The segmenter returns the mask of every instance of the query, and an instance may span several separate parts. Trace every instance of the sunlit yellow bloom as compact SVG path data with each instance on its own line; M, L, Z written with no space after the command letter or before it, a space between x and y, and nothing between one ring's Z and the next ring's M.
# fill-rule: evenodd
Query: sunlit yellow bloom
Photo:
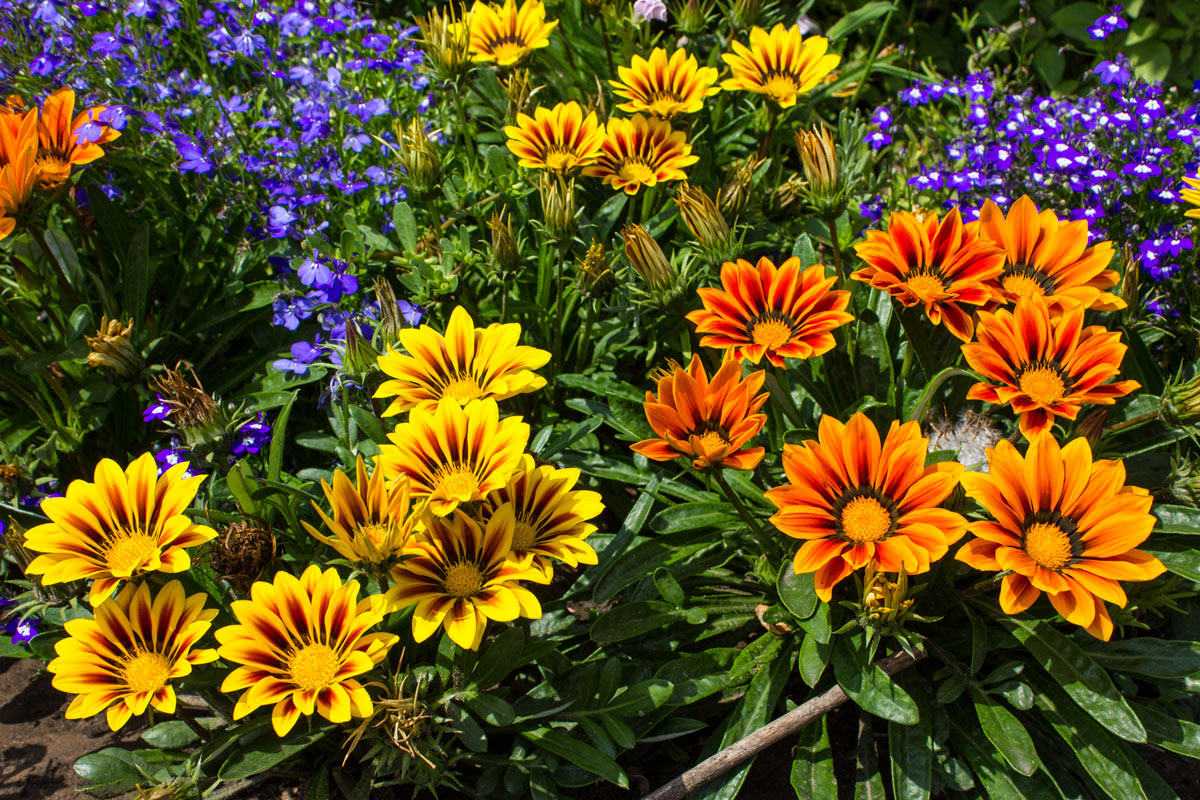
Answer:
M460 511L447 518L431 518L425 531L406 551L407 558L392 570L393 585L386 596L398 609L416 604L412 619L413 637L418 642L426 640L442 625L454 643L465 649L476 649L481 642L487 619L506 623L521 616L535 620L541 616L541 606L532 592L518 584L520 580L543 582L542 572L531 566L524 566L509 558L515 529L513 507L506 503L491 516L483 528Z
M615 95L628 101L616 107L627 112L644 112L667 120L678 114L696 112L702 108L704 99L719 92L721 87L716 86L717 70L711 67L699 67L696 57L681 50L674 51L668 59L665 49L655 47L648 60L635 53L630 67L618 67L619 80L610 80Z
M399 334L400 343L408 354L401 354L389 347L388 354L378 357L379 366L392 380L385 381L374 394L376 398L397 397L381 415L386 417L416 408L431 412L444 397L462 405L477 399L490 398L501 400L542 388L547 381L532 371L545 365L550 359L550 352L518 344L522 328L516 323L493 323L486 328L477 328L466 310L459 305L452 313L444 336L428 326L403 330Z
M64 87L45 99L38 124L40 144L37 163L39 184L49 189L62 184L70 177L71 166L91 163L104 155L102 146L120 137L121 133L110 126L99 122L99 115L106 110L106 106L94 106L72 117L76 100L73 88Z
M500 66L512 65L525 57L531 50L548 46L550 34L558 24L557 20L545 22L545 7L541 0L525 0L518 10L514 0L506 0L502 7L483 2L476 2L472 9L469 20L470 30L470 44L472 59L478 62L494 62Z
M549 465L536 465L532 456L524 455L520 467L508 485L489 494L481 508L481 517L488 520L507 504L513 509L515 524L510 556L524 565L530 564L549 580L552 570L550 559L557 559L573 567L583 564L597 564L597 554L584 540L597 529L589 521L603 512L604 506L600 493L575 488L581 474L577 468L560 469Z
M519 417L499 418L499 410L495 399L474 400L464 407L446 397L432 411L414 407L407 422L400 425L388 436L391 443L381 446L377 466L389 481L405 475L411 480L410 491L415 498L429 498L431 512L439 516L448 514L463 503L481 500L490 492L506 485L519 465L529 437L529 426Z
M169 682L190 675L193 667L217 660L215 649L192 649L209 628L218 611L205 608L206 594L186 595L178 579L163 586L152 599L148 585L126 585L115 599L106 600L95 609L95 617L68 620L64 627L68 637L55 644L57 656L46 668L54 675L52 686L66 693L77 694L64 714L68 720L91 717L106 709L109 728L119 730L133 715L142 715L149 706L167 715L176 712L176 692Z
M322 479L322 488L333 512L332 519L315 503L313 504L326 528L334 534L334 538L327 537L307 522L301 522L313 537L335 549L344 559L377 570L385 569L398 558L414 531L420 528L419 519L411 505L408 478L402 478L386 487L382 470L376 468L368 479L364 458L359 454L356 464L356 484L342 471L334 472L332 487Z
M829 40L819 36L804 38L797 24L788 29L778 23L769 33L756 26L751 31L749 48L737 41L732 42L733 52L721 55L734 75L720 84L724 90L741 90L765 95L785 109L794 105L799 95L808 93L828 75L840 62L840 55L827 53Z
M273 706L272 723L277 736L287 735L302 714L311 715L314 711L334 724L369 715L374 707L366 690L356 677L368 672L383 659L398 637L389 633L366 633L382 621L389 608L382 594L357 600L360 587L356 580L343 583L336 570L310 565L299 578L280 571L271 583L257 582L251 586L251 599L234 601L231 609L240 624L223 627L216 632L220 658L242 665L227 676L220 691L231 693L245 690L234 707L233 719L241 719L261 706Z
M1181 190L1180 194L1183 200L1193 205L1200 206L1200 174L1195 177L1183 177L1183 181L1191 188ZM1200 218L1200 208L1193 208L1185 211L1185 216L1195 218Z
M555 171L566 171L593 163L599 154L604 140L604 127L598 124L595 113L590 111L585 118L578 103L573 101L567 103L560 103L549 109L541 107L535 109L533 117L523 114L517 114L517 125L505 127L508 148L518 157L520 166L533 169L545 168Z
M75 479L68 487L65 496L43 499L40 510L52 521L27 530L24 547L39 554L25 570L32 575L41 575L44 585L91 578L90 601L94 607L106 600L119 582L145 572L183 573L192 567L187 549L216 537L216 532L207 526L193 524L183 512L188 508L205 476L184 477L188 463L177 464L159 478L153 454L145 453L123 471L115 461L106 458L95 465L94 484Z
M632 195L643 186L651 187L666 180L684 180L687 176L683 169L697 162L699 157L691 154L692 149L683 131L674 131L669 122L653 117L645 117L637 113L632 119L613 118L608 121L602 151L595 163L584 168L583 173L588 176L602 178L603 182Z

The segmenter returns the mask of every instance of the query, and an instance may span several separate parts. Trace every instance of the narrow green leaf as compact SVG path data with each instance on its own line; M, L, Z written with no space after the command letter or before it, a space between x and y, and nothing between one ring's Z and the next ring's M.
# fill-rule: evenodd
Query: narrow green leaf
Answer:
M735 681L776 657L784 643L783 638L769 632L765 632L741 650L730 671L730 677Z
M388 443L387 434L380 419L370 410L354 405L350 405L349 410L361 430L373 441L378 444Z
M896 6L891 3L879 0L869 2L844 16L836 22L828 29L826 36L832 41L839 41L856 30L872 21L881 17L890 12L895 10Z
M878 759L869 717L859 715L858 762L856 772L855 791L854 796L855 800L885 800L885 793L883 779L878 766Z
M600 568L584 574L585 582L590 574L596 577L589 579L594 582L593 599L597 602L603 602L611 598L620 588L616 589L612 595L601 597L602 580L612 568L617 559L623 555L643 527L655 501L654 496L660 482L660 477L656 475L651 478L627 515L616 535L610 541L608 545L599 556Z
M1032 775L1038 768L1037 756L1033 741L1020 721L1007 709L991 700L987 695L975 688L972 692L973 703L983 733L1005 760L1016 770L1024 775Z
M299 753L325 736L329 729L318 726L315 731L301 732L297 727L287 737L279 738L272 730L258 731L253 735L245 738L219 769L218 776L224 781L234 781L250 777L261 773Z
M593 641L603 644L622 641L652 632L674 621L684 618L686 611L658 601L636 601L631 603L622 604L601 615L591 627L590 635Z
M145 319L146 303L152 272L152 265L149 249L149 223L143 223L136 231L131 242L124 269L123 295L125 308L135 321L135 325L140 325Z
M1200 672L1200 642L1177 640L1168 640L1152 637L1103 642L1089 638L1083 642L1083 649L1105 668L1161 678L1187 677Z
M267 476L270 480L278 481L282 473L282 464L285 446L287 441L286 434L287 423L294 403L298 394L298 390L292 392L281 410L274 423L272 440L270 446L268 460L268 472Z
M682 608L686 598L685 592L677 579L668 571L660 567L654 570L653 579L655 586L663 600L678 608Z
M826 715L801 728L790 775L790 781L798 800L828 800L837 796L837 784L833 766L833 756L828 735Z
M1149 743L1173 752L1193 758L1200 759L1200 725L1164 712L1159 706L1135 702L1131 704L1147 730Z
M1166 504L1155 504L1151 510L1158 522L1155 528L1155 533L1170 533L1190 535L1200 535L1200 508Z
M160 749L176 749L188 746L199 740L199 735L189 727L187 723L179 720L170 720L160 723L142 732L141 739L153 747Z
M499 684L517 665L524 641L524 632L522 628L513 626L506 629L493 639L476 663L476 667L470 677L471 684L485 690Z
M709 528L723 529L737 520L737 512L726 502L709 502L708 501L676 504L658 513L650 521L650 528L656 532L667 534Z
M625 773L615 761L590 745L576 739L555 728L538 728L520 733L541 748L570 762L623 788L628 789L628 779Z
M924 712L916 725L909 726L888 721L888 747L891 763L891 777L892 789L895 800L929 800L933 783L933 764L934 748L932 714ZM910 672L900 672L894 679L912 696L919 707L929 707L923 681Z
M1059 800L1057 793L1041 779L1042 773L1032 776L1025 776L1008 768L979 746L981 739L978 731L968 727L958 715L951 713L947 715L951 730L951 738L955 748L966 761L981 785L988 800Z
M256 488L249 479L244 476L242 470L242 464L238 463L231 467L226 477L226 484L243 512L250 515L259 516L259 511L257 505L251 496Z
M416 251L418 240L417 227L414 213L408 203L398 203L393 210L393 224L396 232L406 252L412 253Z
M506 726L512 724L516 715L512 706L506 701L494 695L484 693L463 699L469 709L490 725L499 726Z

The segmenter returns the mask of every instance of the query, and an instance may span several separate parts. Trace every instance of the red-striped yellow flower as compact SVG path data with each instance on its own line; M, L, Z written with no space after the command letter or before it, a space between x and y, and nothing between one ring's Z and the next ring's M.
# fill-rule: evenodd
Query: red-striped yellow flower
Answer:
M63 627L68 637L55 644L57 656L46 668L54 675L52 685L61 691L76 695L65 713L67 720L91 717L106 709L109 729L118 730L133 716L141 716L149 706L167 715L176 712L176 694L171 682L190 675L193 667L217 660L216 649L192 649L209 628L218 611L205 608L206 594L186 596L181 582L173 579L152 596L148 584L126 585L115 598L106 600L95 609L95 617L68 620Z
M1183 200L1193 205L1200 206L1200 175L1193 177L1183 177L1183 181L1187 184L1188 188L1180 190L1180 194ZM1193 218L1200 218L1200 208L1192 208L1185 211L1185 216Z
M637 442L630 447L635 451L655 461L667 461L682 457L691 459L692 466L699 470L722 467L744 470L753 470L764 456L764 447L746 447L747 443L760 432L766 421L766 415L758 413L769 395L765 393L759 394L765 379L765 371L755 372L743 379L741 362L727 359L710 381L699 355L694 355L687 370L675 363L670 371L664 370L658 379L658 394L647 392L643 410L657 437Z
M205 476L185 477L188 463L177 464L159 478L153 454L145 453L124 470L109 458L96 464L93 484L78 479L69 485L65 496L44 499L40 510L52 521L27 530L24 547L39 554L26 569L28 574L41 575L44 585L82 579L93 580L88 598L94 607L105 601L120 582L146 572L184 573L192 566L187 549L216 537L216 532L207 526L193 524L185 514Z
M905 572L908 576L925 572L965 533L967 521L959 514L938 507L954 489L964 468L956 462L926 463L928 440L922 437L917 422L892 423L882 444L875 425L860 411L845 425L828 415L821 419L817 439L798 445L784 444L783 465L789 484L766 491L765 496L780 509L770 520L782 533L803 541L792 562L796 573L813 573L818 597L828 603L834 586L856 569L870 564L876 572Z
M849 291L831 289L837 278L825 276L825 267L817 264L803 271L798 257L791 257L777 269L770 259L762 257L755 266L745 260L724 263L721 272L722 289L701 288L697 291L705 308L690 312L686 317L697 326L702 346L731 350L733 358L757 364L765 357L772 365L783 367L785 358L808 358L821 355L835 347L834 329L854 319L846 310L850 299Z
M465 649L478 649L488 619L505 623L520 616L535 619L541 616L541 606L532 592L518 584L520 580L544 582L543 573L531 564L522 565L509 558L516 524L512 505L504 504L482 526L460 511L447 518L430 518L424 532L406 551L407 558L391 570L393 585L386 596L398 609L415 605L412 621L413 637L419 642L426 640L442 625L454 643Z
M242 691L232 716L239 720L262 706L272 706L272 725L277 736L286 736L301 716L316 713L335 724L370 715L374 704L357 677L367 673L385 657L389 648L399 640L394 634L366 632L382 621L389 608L382 594L358 600L359 586L357 580L343 583L336 570L310 565L299 578L284 572L277 573L272 582L255 582L251 588L251 599L234 601L231 608L239 624L223 627L216 632L221 658L241 665L225 678L220 691L231 693Z
M978 224L963 224L958 209L954 208L940 223L935 213L919 217L905 210L891 214L887 232L867 231L867 240L854 246L856 252L866 265L850 276L886 292L908 307L920 304L933 324L942 324L962 341L970 341L974 332L973 311L994 298L993 284L1003 270L1005 253L991 242L978 238Z
M1052 435L1044 434L1033 440L1024 458L1008 440L987 451L989 468L988 473L967 473L961 479L967 494L982 506L993 519L969 524L974 537L958 551L956 558L981 571L1005 571L999 597L1002 610L1009 615L1027 610L1044 591L1054 607L1067 621L1085 628L1093 636L1108 641L1114 627L1104 601L1124 607L1127 600L1119 581L1147 581L1161 575L1166 569L1156 557L1136 548L1148 538L1157 520L1149 512L1153 501L1145 489L1125 485L1126 473L1122 461L1094 460L1086 438L1076 438L1062 448Z
M732 77L721 82L724 90L739 90L763 94L783 108L795 105L798 96L809 92L829 75L840 61L840 55L827 53L829 43L826 38L818 36L803 38L798 24L786 29L782 24L778 24L769 32L756 26L751 30L749 48L737 41L732 42L733 52L721 55L732 71Z
M967 398L1011 407L1020 417L1019 428L1028 439L1051 429L1057 416L1073 421L1084 404L1110 405L1141 386L1134 380L1108 382L1119 373L1126 346L1120 342L1120 333L1100 326L1084 326L1085 306L1074 304L1058 315L1052 314L1048 298L1036 295L1019 301L1013 311L980 312L976 342L961 346L967 361L986 381L973 385Z
M37 162L39 184L49 189L62 184L69 178L72 166L91 163L104 155L102 146L120 137L121 132L99 121L100 114L106 110L106 106L96 106L83 111L73 117L76 96L73 89L66 86L47 97L42 107L38 128L40 144Z
M444 336L428 326L400 330L398 339L407 354L400 354L389 346L387 354L378 357L378 366L392 379L382 383L375 394L376 398L396 397L381 415L386 417L416 408L431 412L442 398L448 398L462 406L475 399L491 398L500 400L539 389L545 385L546 380L532 371L549 362L550 352L518 344L522 328L516 323L502 324L494 323L485 328L477 328L465 308L457 306L452 313Z
M643 186L650 187L669 180L685 180L687 176L683 169L697 162L699 157L691 154L692 149L683 131L675 131L666 120L636 114L632 119L613 118L608 121L600 155L593 164L582 169L585 175L602 179L604 183L633 196Z
M472 60L479 62L493 62L500 66L514 65L533 50L548 46L550 34L558 24L556 20L545 22L545 7L541 0L525 0L518 9L514 0L506 0L502 6L476 1L470 13L468 22L470 29L470 49Z
M452 399L441 399L433 411L416 408L410 414L408 422L398 425L388 437L391 443L381 446L377 466L390 481L406 475L410 481L410 491L415 498L428 498L430 512L440 516L448 514L463 503L484 499L487 494L506 485L518 467L529 438L529 426L519 417L500 418L497 403L494 399L475 400L463 407Z
M604 127L598 124L595 112L589 112L585 118L578 102L558 103L552 108L536 107L533 117L523 114L517 114L517 125L505 127L508 148L518 157L520 166L532 169L545 169L562 172L593 163L599 155L604 141Z
M1061 220L1049 209L1039 212L1031 197L1023 196L1012 205L1007 216L989 199L980 211L979 230L982 237L990 240L1007 252L1004 270L995 283L995 291L1008 303L1023 297L1045 295L1057 307L1073 304L1104 311L1118 310L1126 306L1119 296L1105 291L1117 285L1120 277L1116 271L1107 269L1114 256L1113 243L1104 241L1088 246L1088 225L1085 220L1071 221Z
M699 67L696 57L678 49L668 57L664 49L655 47L648 60L635 53L630 67L618 67L619 80L610 80L615 95L628 101L616 107L627 112L642 112L668 120L678 114L699 111L703 106L704 99L719 92L721 87L716 86L717 70L711 67Z

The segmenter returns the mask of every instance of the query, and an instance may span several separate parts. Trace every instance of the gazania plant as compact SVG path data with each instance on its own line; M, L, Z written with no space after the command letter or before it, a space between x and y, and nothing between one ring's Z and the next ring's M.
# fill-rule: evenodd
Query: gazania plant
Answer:
M42 693L5 727L33 748L56 737L45 763L4 765L4 788L30 798L70 793L149 800L440 798L466 800L670 798L1191 798L1200 748L1200 322L1195 34L1179 4L998 4L766 3L755 0L424 0L418 3L0 0L0 659L15 702Z

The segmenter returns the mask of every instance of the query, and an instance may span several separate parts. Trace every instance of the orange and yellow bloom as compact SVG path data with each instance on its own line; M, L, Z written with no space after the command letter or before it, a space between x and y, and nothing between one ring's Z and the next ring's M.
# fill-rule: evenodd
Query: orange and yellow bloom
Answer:
M416 408L431 412L444 397L462 405L477 399L491 398L500 400L542 388L547 381L532 371L545 365L550 359L550 352L518 344L522 328L516 323L502 324L494 323L485 328L477 328L466 309L458 305L452 313L444 336L428 326L399 331L400 344L408 354L400 354L389 346L388 354L378 357L378 365L391 379L381 384L373 397L380 398L396 397L381 415L387 417Z
M419 642L426 640L442 625L453 642L466 649L478 649L488 619L505 623L521 616L532 619L541 617L541 606L533 593L518 584L521 579L544 583L543 573L530 563L521 564L509 558L516 526L512 505L504 504L482 526L461 512L456 512L449 518L431 518L425 532L408 549L406 559L392 571L393 585L387 596L397 609L415 605L412 621L413 638Z
M1112 405L1116 399L1136 390L1141 384L1132 380L1108 382L1119 373L1126 346L1120 342L1120 333L1100 326L1084 326L1085 307L1074 304L1059 315L1053 315L1047 298L1035 296L1019 301L1014 311L980 312L976 341L962 346L962 352L971 367L987 381L973 385L967 398L1011 407L1019 416L1020 431L1029 439L1052 428L1056 417L1074 420L1083 404Z
M389 607L382 594L358 600L360 586L356 580L343 583L336 570L310 566L298 578L280 571L271 582L255 582L251 588L251 599L233 601L232 610L239 624L223 627L216 632L221 658L241 665L225 678L220 691L232 693L244 690L234 707L233 718L239 720L262 706L272 706L272 725L277 736L285 736L301 716L316 713L335 724L370 715L374 704L358 678L380 662L399 638L391 633L367 633L385 617Z
M73 89L65 87L47 97L42 107L39 123L38 183L44 188L54 188L69 179L72 166L91 163L104 155L103 145L119 138L121 132L99 121L100 114L106 110L106 106L96 106L81 112L73 117L76 97Z
M1186 202L1196 206L1200 206L1200 174L1195 177L1183 177L1183 181L1190 187L1180 191L1181 198ZM1185 217L1200 218L1200 208L1192 208L1185 211Z
M770 520L780 532L803 541L792 562L796 573L813 573L817 596L828 603L834 586L856 569L869 565L877 572L905 572L908 576L925 572L965 533L967 522L960 514L938 507L956 487L963 467L956 462L926 463L928 440L922 437L917 422L893 423L882 443L876 426L860 411L846 425L827 415L820 422L817 441L810 440L801 445L784 444L783 465L789 483L766 491L765 496L780 509Z
M699 157L694 155L683 131L675 131L666 120L635 114L632 119L613 118L608 121L601 152L594 163L582 169L584 175L601 178L604 183L633 196L643 186L650 187L669 180L686 180L685 168L697 162Z
M735 41L731 44L734 52L721 55L732 71L732 77L724 80L720 86L725 90L739 90L763 94L783 108L795 105L798 97L808 93L828 76L840 61L840 55L827 53L829 43L826 38L818 36L804 38L797 24L788 29L778 23L770 32L758 27L751 29L749 47Z
M722 289L701 288L697 291L705 308L690 312L686 317L697 326L702 346L730 350L733 358L757 364L764 358L777 367L783 367L787 358L810 358L827 352L835 346L832 330L854 320L846 311L850 298L849 291L831 289L837 278L825 276L825 267L817 264L803 271L798 257L790 258L777 268L770 259L762 257L755 266L745 260L724 263L721 272Z
M1001 610L1010 615L1027 610L1044 591L1059 614L1099 639L1108 640L1114 628L1105 601L1124 607L1127 600L1119 581L1147 581L1166 571L1159 559L1137 548L1149 537L1157 519L1149 512L1153 501L1145 489L1125 485L1126 474L1122 461L1094 460L1088 440L1078 437L1062 448L1051 435L1041 435L1032 442L1024 458L1007 440L988 450L989 472L965 474L961 480L967 494L983 506L992 519L969 524L973 538L958 551L956 558L979 570L1005 572L999 595Z
M764 456L764 447L746 447L747 443L761 431L766 421L766 415L759 412L769 395L759 392L764 385L765 371L755 372L743 379L741 362L734 360L726 360L710 381L698 354L694 355L687 369L677 364L658 378L658 393L647 392L643 409L656 437L632 444L632 449L652 460L667 461L682 457L690 458L693 468L700 470L723 467L742 470L753 470Z
M973 312L993 298L993 284L1003 271L1005 253L989 241L980 239L977 224L963 224L958 209L954 208L942 221L933 212L922 217L906 211L894 212L890 218L887 232L868 231L866 241L855 245L856 254L867 264L853 273L851 277L890 294L907 307L922 305L932 324L942 324L962 341L970 341L974 332Z
M186 596L181 583L173 579L152 596L148 584L126 585L115 598L106 600L95 609L95 617L68 620L64 627L67 637L55 644L57 656L46 668L54 675L52 685L61 691L76 695L65 713L67 720L91 717L106 709L109 728L118 731L131 717L144 714L148 706L167 715L176 712L176 694L171 681L188 676L193 667L217 660L216 649L193 649L209 628L218 611L205 608L206 594Z
M216 537L216 532L207 526L193 524L185 514L205 476L185 477L188 463L178 464L159 477L153 454L145 453L124 470L112 459L104 459L95 466L94 483L77 480L69 484L65 496L44 499L40 510L52 521L27 530L24 547L39 554L25 570L31 575L41 575L44 585L82 579L92 580L88 599L94 607L103 603L120 582L151 571L182 573L192 566L187 549Z
M533 50L548 46L550 34L558 24L557 20L545 21L545 7L541 0L525 0L518 9L515 0L505 0L503 7L484 2L476 2L471 10L467 23L470 29L470 55L475 62L493 62L501 67L517 63Z
M463 503L484 499L488 493L506 486L519 465L529 437L530 428L519 416L500 419L498 406L494 399L475 400L462 407L452 399L443 398L433 410L413 409L407 422L400 425L388 436L391 443L381 446L377 466L389 481L406 476L410 481L410 490L414 498L428 499L430 512L439 516L446 515Z
M590 111L585 117L579 103L572 101L558 104L552 108L536 107L533 118L523 113L516 116L517 125L505 127L508 149L518 157L520 166L532 169L544 169L561 172L592 164L600 154L605 135L604 126L597 123L596 113Z
M717 69L710 67L699 67L696 57L676 49L669 57L664 49L655 47L648 60L635 53L630 67L618 67L619 80L609 80L615 95L626 100L616 108L631 113L641 112L665 119L669 119L681 113L692 113L701 110L705 98L716 94L721 90L717 85Z
M1031 197L1023 196L1012 205L1007 216L991 200L986 201L980 212L979 233L1007 252L1004 269L993 285L997 296L1007 302L1034 295L1047 296L1056 307L1074 304L1103 311L1118 310L1126 306L1119 296L1106 291L1117 285L1120 277L1116 271L1107 269L1114 256L1113 245L1105 240L1088 247L1088 226L1086 220L1072 221L1061 220L1049 209L1039 212Z

